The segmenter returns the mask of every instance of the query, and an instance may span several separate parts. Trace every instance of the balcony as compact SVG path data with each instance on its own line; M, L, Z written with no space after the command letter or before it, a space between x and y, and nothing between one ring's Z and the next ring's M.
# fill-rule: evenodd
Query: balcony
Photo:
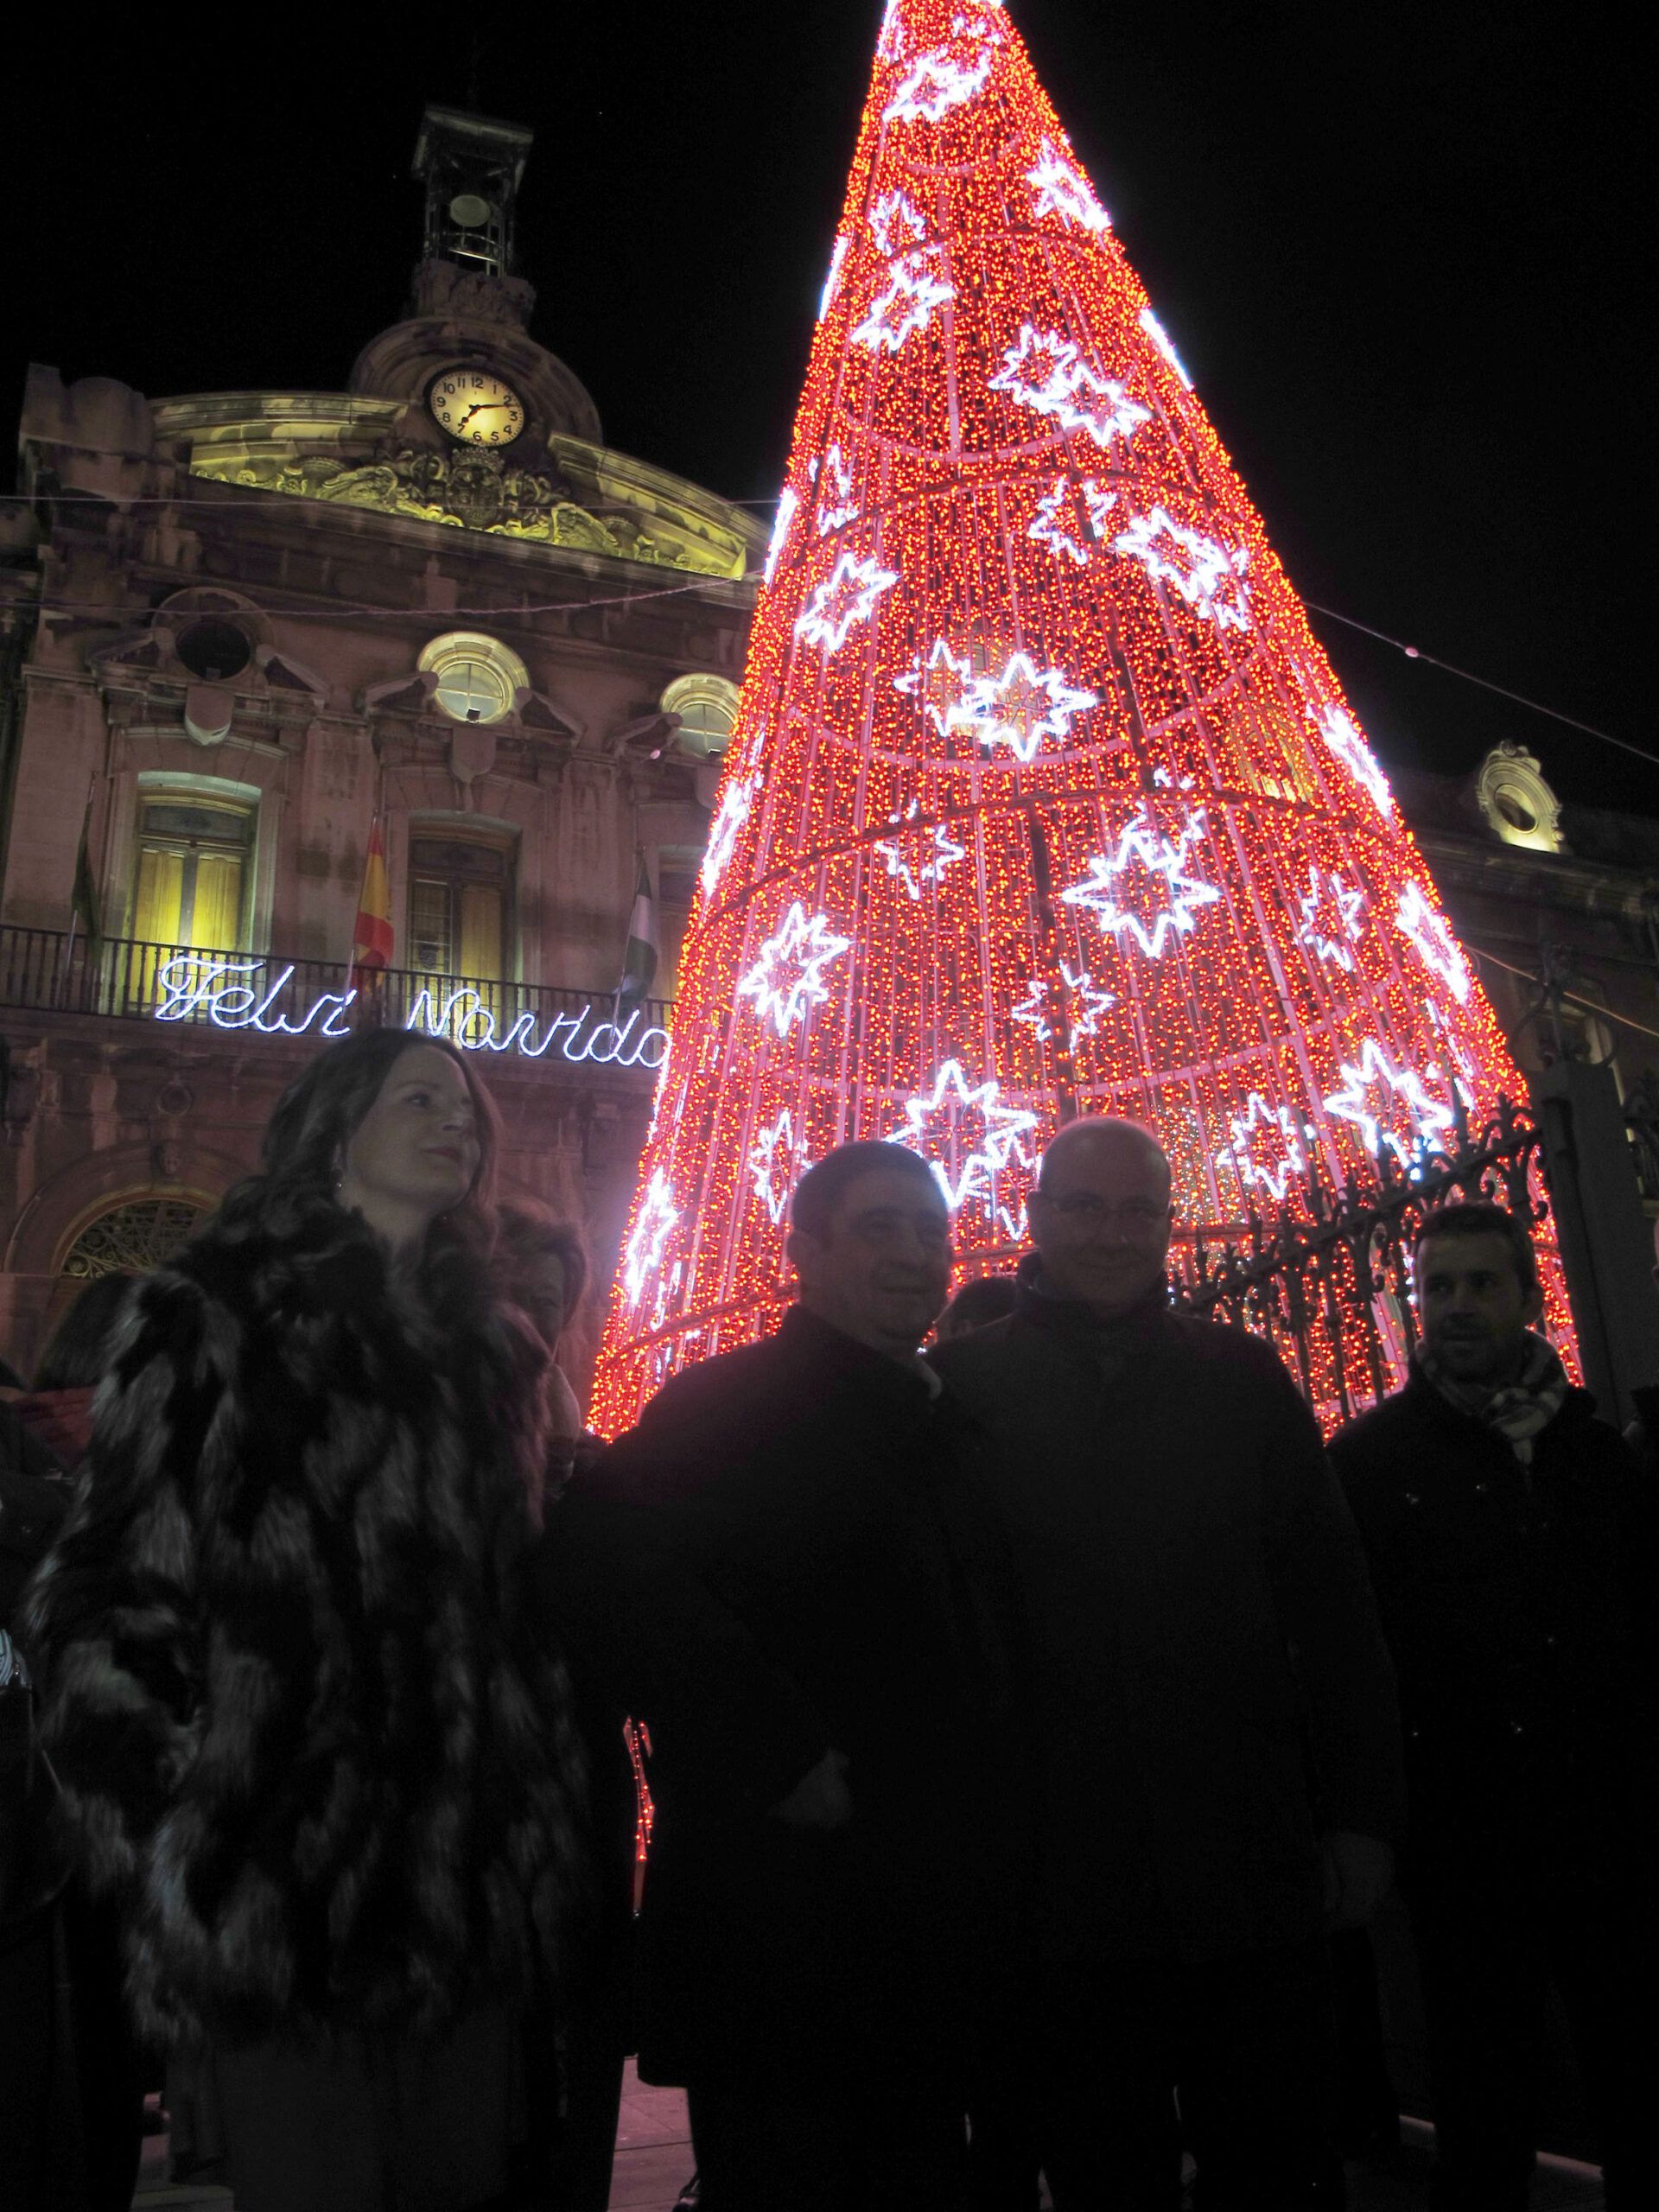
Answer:
M0 1007L325 1041L346 1035L365 1014L378 1023L448 1039L463 1048L531 1061L561 1062L648 1083L666 1056L671 1003L651 999L620 1010L611 995L397 969L382 970L371 987L372 1001L353 987L346 964L108 938L95 949L67 931L0 927Z

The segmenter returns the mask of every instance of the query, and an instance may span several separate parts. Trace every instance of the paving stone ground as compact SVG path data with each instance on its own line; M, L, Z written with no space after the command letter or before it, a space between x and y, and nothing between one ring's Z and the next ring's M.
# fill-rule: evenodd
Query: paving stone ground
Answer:
M624 2084L610 2212L669 2212L692 2170L693 2161L683 2096L678 2090L653 2088L639 2082L631 2063ZM1355 2167L1350 2169L1350 2212L1425 2212L1433 2131L1421 2122L1406 2120L1399 2167L1389 2173ZM149 2139L133 2212L234 2212L230 2192L219 2189L171 2188L165 2185L165 2138ZM1532 2212L1602 2212L1604 2194L1595 2170L1560 2158L1541 2159Z

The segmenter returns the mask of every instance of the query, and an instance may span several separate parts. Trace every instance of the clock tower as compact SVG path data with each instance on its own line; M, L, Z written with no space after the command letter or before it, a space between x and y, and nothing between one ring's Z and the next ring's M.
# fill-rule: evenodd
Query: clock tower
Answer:
M425 188L423 257L415 274L415 312L429 314L454 300L457 277L471 280L465 291L478 299L480 283L492 288L498 319L527 322L535 291L517 275L515 242L517 196L534 134L527 127L434 105L423 111L411 169Z

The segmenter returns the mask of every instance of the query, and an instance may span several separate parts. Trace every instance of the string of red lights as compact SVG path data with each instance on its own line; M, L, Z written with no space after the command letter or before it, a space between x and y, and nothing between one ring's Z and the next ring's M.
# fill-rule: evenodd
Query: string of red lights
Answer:
M884 23L817 331L680 979L677 1008L601 1354L592 1418L613 1433L677 1367L763 1332L785 1300L785 1209L803 1166L851 1137L896 1137L931 1160L949 1199L963 1273L1007 1266L1024 1238L1026 1196L1041 1145L1077 1112L1129 1113L1155 1128L1172 1158L1179 1217L1198 1226L1298 1201L1314 1166L1337 1182L1386 1149L1407 1163L1450 1130L1458 1096L1478 1116L1522 1084L1389 790L1249 502L1041 86L1001 0L893 0ZM1330 1395L1338 1347L1315 1355L1315 1389ZM1566 1300L1551 1269L1549 1319L1567 1335Z

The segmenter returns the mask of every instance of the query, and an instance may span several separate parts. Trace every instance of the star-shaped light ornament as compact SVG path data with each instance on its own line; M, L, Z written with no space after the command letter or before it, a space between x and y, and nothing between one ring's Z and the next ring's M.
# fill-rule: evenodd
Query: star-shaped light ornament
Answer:
M1062 901L1092 911L1099 928L1122 944L1131 938L1147 957L1160 957L1169 942L1193 932L1198 926L1198 910L1219 899L1219 890L1187 873L1189 852L1204 834L1202 808L1187 811L1179 842L1172 842L1148 817L1143 804L1124 826L1113 855L1092 856L1088 879L1061 892Z
M1090 364L1080 359L1077 343L1027 322L1015 345L1005 350L1003 368L988 379L989 389L1004 392L1019 404L1057 421L1063 429L1084 431L1103 451L1116 439L1126 444L1139 425L1151 419L1151 410L1128 397L1123 383L1100 374Z
M1154 506L1147 516L1132 518L1128 529L1112 541L1116 552L1141 561L1149 579L1171 585L1203 619L1223 629L1250 630L1253 625L1243 579L1249 562L1248 548L1227 549L1215 540L1177 523L1162 506Z
M1095 545L1105 534L1107 513L1116 505L1116 494L1103 492L1092 479L1084 479L1074 486L1062 476L1039 504L1037 515L1027 533L1031 539L1047 544L1057 558L1067 556L1078 565L1087 565Z
M965 857L965 848L951 839L943 823L909 828L918 821L919 802L912 801L904 815L891 817L900 835L875 842L872 850L885 861L887 876L899 880L912 901L921 901L924 885L938 880L949 867Z
M1232 1168L1246 1192L1259 1186L1266 1190L1276 1204L1282 1204L1291 1180L1306 1176L1308 1162L1303 1138L1312 1133L1299 1127L1288 1107L1270 1107L1260 1092L1248 1094L1245 1114L1230 1117L1231 1144L1217 1154L1217 1166Z
M1415 1070L1396 1066L1377 1039L1365 1039L1357 1065L1341 1064L1342 1088L1323 1101L1327 1112L1357 1128L1368 1154L1376 1156L1386 1146L1403 1166L1412 1166L1418 1156L1454 1125L1452 1109L1432 1097ZM1404 1118L1415 1134L1413 1141L1402 1136L1398 1126Z
M855 625L868 620L881 595L899 582L898 573L883 569L874 556L858 557L843 553L828 581L816 588L807 610L795 621L795 632L807 643L820 645L827 657L838 650Z
M956 60L946 48L937 48L917 58L884 111L884 120L903 122L940 121L950 111L975 99L988 79L993 57L988 47L967 67Z
M803 1162L801 1150L795 1139L791 1113L785 1108L771 1128L760 1130L747 1157L753 1190L775 1226L782 1220Z
M1351 946L1359 941L1365 900L1360 890L1345 886L1339 874L1322 872L1317 866L1309 865L1309 891L1299 900L1303 918L1296 940L1310 949L1318 959L1352 974L1355 965Z
M889 264L889 288L873 302L868 315L851 332L853 340L874 351L899 352L909 336L927 327L937 308L955 296L954 288L938 278L927 265L925 253L918 252Z
M737 985L737 998L752 1000L755 1018L771 1022L780 1038L830 995L822 971L849 950L852 940L831 931L828 917L821 913L809 918L801 901L792 903L778 933L763 943L756 963Z
M926 717L932 721L941 735L948 734L965 702L975 675L971 660L954 655L946 639L937 639L925 659L916 661L908 672L893 679L893 689L905 696L920 698Z
M907 1146L928 1162L953 1214L974 1201L989 1219L995 1219L999 1179L1010 1173L1010 1164L1028 1172L1032 1160L1026 1141L1039 1124L1035 1113L1001 1104L996 1079L970 1084L959 1061L952 1058L941 1065L929 1090L918 1090L905 1105L905 1126L891 1133L888 1141Z
M1051 981L1033 977L1023 999L1010 1008L1011 1019L1032 1027L1039 1043L1047 1041L1065 1027L1069 1047L1082 1039L1096 1035L1102 1015L1118 1002L1115 995L1096 986L1087 969L1072 969L1062 961L1059 971L1065 991L1057 991Z
M637 1304L650 1277L659 1267L666 1241L679 1216L666 1173L659 1167L653 1171L624 1252L622 1270L624 1287L630 1304Z
M1319 710L1316 720L1325 745L1385 819L1390 817L1393 808L1392 795L1387 779L1351 715L1340 709L1328 708Z
M1016 652L999 675L975 677L966 684L962 700L945 715L945 731L968 730L987 751L1007 747L1022 764L1032 760L1047 737L1063 744L1070 736L1073 717L1099 704L1097 694L1071 685L1062 669L1039 668L1027 654Z
M809 477L817 487L819 500L816 530L821 537L858 518L861 511L852 492L852 471L838 442L830 447L822 465L815 460L809 466Z
M747 818L760 779L756 774L734 779L727 787L713 818L699 874L705 897L711 896L731 857L739 832Z
M926 238L926 220L901 188L883 194L872 208L868 220L870 232L882 257L891 259L914 248Z
M1468 1001L1472 982L1462 950L1444 917L1431 905L1420 883L1408 881L1402 893L1396 917L1397 925L1411 942L1423 963L1462 1005Z
M1061 217L1068 226L1076 226L1096 234L1109 228L1109 219L1084 176L1050 137L1043 138L1036 166L1027 174L1027 181L1035 190L1033 214L1038 219L1051 212Z

